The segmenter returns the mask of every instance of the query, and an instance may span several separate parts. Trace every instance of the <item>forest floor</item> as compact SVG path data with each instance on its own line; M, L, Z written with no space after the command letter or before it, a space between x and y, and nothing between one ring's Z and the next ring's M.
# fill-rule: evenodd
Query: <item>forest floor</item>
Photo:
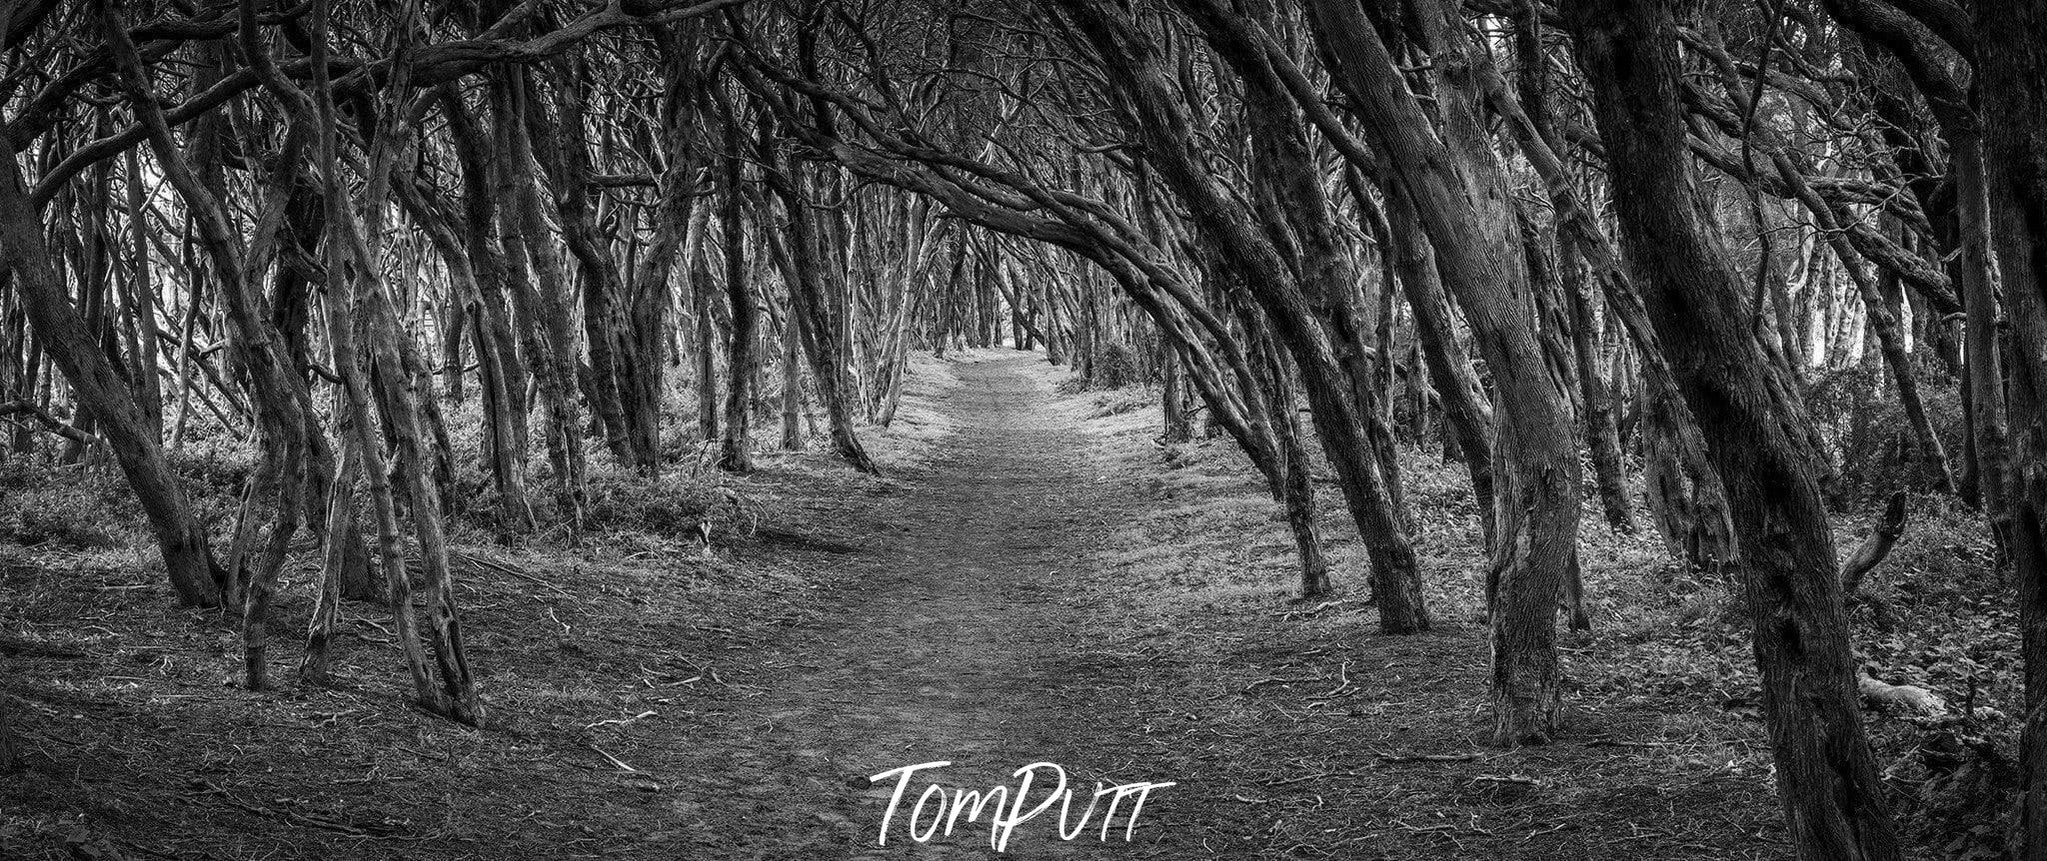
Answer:
M233 688L233 627L213 613L171 610L137 549L0 554L0 683L28 750L28 770L0 779L0 858L1015 858L1770 859L1786 857L1762 734L1728 634L1704 612L1710 593L1654 579L1663 565L1645 539L1587 538L1587 579L1647 582L1596 603L1599 631L1565 643L1575 679L1560 743L1511 751L1485 747L1487 649L1475 608L1478 539L1452 470L1421 474L1411 492L1438 625L1432 634L1379 638L1359 593L1363 554L1341 524L1327 524L1345 591L1334 602L1289 602L1290 546L1270 503L1223 441L1160 447L1155 403L1143 392L1061 394L1063 373L1035 354L979 350L944 362L922 360L896 428L870 437L890 476L853 475L817 453L769 458L757 474L729 483L762 527L707 548L685 535L619 531L571 547L462 544L466 635L499 725L473 731L400 707L403 680L375 606L352 606L340 687L253 694ZM924 787L1016 787L1015 768L1060 763L1079 790L1069 834L1095 785L1158 782L1132 828L1121 811L1105 842L1099 812L1082 835L1061 841L1057 807L1018 826L1004 853L994 852L986 816L919 844L904 823ZM916 774L877 846L895 783L867 776L942 759L952 765ZM283 630L302 625L310 604L299 581L279 605Z

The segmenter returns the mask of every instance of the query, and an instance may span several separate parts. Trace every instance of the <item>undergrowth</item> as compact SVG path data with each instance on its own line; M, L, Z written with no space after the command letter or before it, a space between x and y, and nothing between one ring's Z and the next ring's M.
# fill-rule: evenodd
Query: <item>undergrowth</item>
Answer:
M1980 515L1940 497L1914 496L1907 529L1889 558L1869 576L1850 611L1853 646L1864 672L1887 683L1926 687L1954 706L1949 716L1932 718L1869 708L1866 721L1902 829L1930 858L2004 858L2005 818L2012 804L2021 684L2013 587L1993 564ZM1744 808L1752 833L1777 834L1771 757L1761 720L1757 677L1738 586L1672 559L1646 523L1632 535L1608 528L1588 487L1578 543L1592 631L1561 635L1567 674L1565 743L1637 745L1657 782L1734 781L1764 804ZM1159 439L1158 393L1149 387L1087 392L1068 378L1063 406L1103 441L1104 472L1141 485L1157 500L1152 510L1121 525L1103 559L1118 580L1144 596L1162 630L1190 631L1262 617L1286 623L1266 634L1312 651L1315 643L1375 644L1365 558L1336 486L1318 466L1318 510L1339 592L1307 608L1294 602L1295 555L1281 513L1243 456L1223 437L1167 445ZM1479 511L1462 465L1403 444L1398 463L1414 522L1412 534L1437 632L1472 644L1473 672L1458 693L1466 722L1485 714L1483 572ZM1868 533L1876 507L1836 514L1836 544L1845 555ZM1553 780L1599 784L1613 778L1574 773ZM1631 801L1608 795L1615 816L1626 815ZM1751 857L1742 847L1725 846L1724 857Z

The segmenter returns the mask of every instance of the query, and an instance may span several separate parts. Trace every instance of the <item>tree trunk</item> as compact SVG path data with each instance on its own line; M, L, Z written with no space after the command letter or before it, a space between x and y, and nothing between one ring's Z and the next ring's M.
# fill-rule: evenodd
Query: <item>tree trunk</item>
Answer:
M1161 348L1161 362L1164 371L1161 386L1162 441L1168 444L1188 443L1193 438L1193 426L1188 416L1180 378L1180 363L1169 348Z
M725 260L725 281L731 320L727 353L728 380L724 427L719 464L726 471L743 473L752 470L751 432L754 392L759 375L759 309L747 276L741 218L741 148L743 140L737 117L727 110L724 140L728 155L723 159L721 183L725 198L721 221Z
M639 371L619 356L626 325L620 304L624 299L624 284L610 244L600 233L589 192L590 161L579 76L571 73L555 93L560 122L550 119L534 93L531 77L525 78L522 102L528 145L549 181L564 244L575 259L582 286L584 337L588 368L585 389L610 449L619 462L647 474L657 469L658 427L650 426L649 406L629 402L640 389L635 381ZM529 221L528 242L539 242L545 234ZM524 69L512 69L513 76L525 76ZM537 222L540 212L527 213Z
M563 264L541 218L543 201L535 182L522 104L525 98L523 82L508 69L492 80L491 98L493 124L489 170L476 172L490 180L498 206L498 257L504 261L505 285L518 318L521 343L545 414L550 463L555 473L558 512L571 537L583 530L587 499L587 468L575 365L576 339L569 311ZM452 88L444 92L443 104L459 139L473 135L482 150L481 131L465 134Z
M276 580L307 507L306 492L317 484L311 481L313 436L319 432L305 379L298 374L257 291L256 281L267 266L273 237L260 236L255 256L241 241L215 188L176 142L149 82L149 74L117 13L109 6L101 7L101 18L123 87L134 106L159 165L194 220L226 305L233 351L247 374L263 455L250 482L228 567L229 581L224 596L242 610L245 682L250 690L269 689L267 617ZM272 218L280 215L295 186L296 164L288 160L263 177L267 192L263 210ZM275 518L253 570L243 572L239 558L245 545L253 543L260 509L253 502L268 489ZM303 121L293 121L285 139L287 148L305 143L307 128Z
M2025 397L2025 431L2015 473L2023 482L2011 488L2010 554L2019 583L2026 713L2021 745L2021 801L2017 829L2024 861L2047 860L2047 95L2040 84L2047 79L2047 48L2039 36L2047 26L2047 3L2039 0L1976 3L1977 89L1984 126L1984 170L1992 236L2013 325L2014 353L2023 364L2015 386Z
M1494 663L1495 743L1544 743L1554 735L1562 682L1554 638L1557 603L1575 570L1579 463L1567 397L1541 349L1532 295L1511 234L1514 221L1502 170L1469 103L1476 93L1466 52L1438 33L1439 102L1447 131L1439 138L1362 8L1338 0L1310 0L1312 27L1343 90L1358 103L1368 137L1392 169L1388 177L1408 198L1434 249L1442 280L1461 305L1492 376L1498 404L1496 495L1496 539L1490 576ZM1461 40L1463 23L1449 7L1424 9L1419 16L1432 30L1454 25Z
M177 601L184 606L216 606L222 597L207 539L129 384L98 347L49 262L52 256L44 240L42 215L29 200L14 156L0 157L0 261L22 294L26 319L41 349L59 369L79 400L97 415L100 429L148 518Z
M1583 428L1594 470L1596 487L1609 525L1619 533L1633 534L1636 528L1622 455L1611 389L1601 370L1599 323L1594 313L1595 298L1583 270L1576 263L1576 256L1566 244L1561 252L1572 262L1564 267L1572 325L1572 338L1583 410Z
M1588 0L1575 10L1580 62L1595 94L1596 116L1607 154L1628 263L1728 492L1754 626L1754 643L1782 801L1794 847L1807 861L1889 861L1900 856L1882 786L1862 725L1831 534L1814 470L1795 434L1806 422L1760 378L1780 372L1749 332L1754 309L1746 307L1747 290L1696 214L1685 130L1676 26L1669 0Z
M1080 26L1115 85L1124 88L1154 167L1186 205L1203 240L1213 244L1221 266L1244 283L1267 315L1276 337L1294 358L1325 452L1336 471L1373 563L1372 571L1382 633L1398 634L1426 630L1430 623L1422 598L1417 566L1404 521L1389 497L1377 450L1366 429L1375 404L1356 402L1360 390L1338 362L1337 352L1305 286L1287 273L1297 271L1268 240L1266 229L1245 216L1191 150L1189 120L1152 45L1127 22L1080 0L1058 0L1053 4Z
M1385 224L1372 223L1412 313L1415 331L1431 381L1440 399L1444 421L1470 476L1474 505L1479 509L1482 534L1488 553L1498 538L1493 506L1495 495L1492 454L1495 425L1492 411L1463 344L1458 340L1433 254L1404 193L1395 187L1386 193Z
M789 227L788 240L782 243L793 316L801 327L804 350L811 362L819 397L827 411L834 448L840 457L861 472L879 474L879 470L866 453L854 429L838 325L843 322L833 315L821 262L819 239L808 199L803 190L802 166L785 169L776 151L778 145L771 141L763 143L763 178L782 201Z

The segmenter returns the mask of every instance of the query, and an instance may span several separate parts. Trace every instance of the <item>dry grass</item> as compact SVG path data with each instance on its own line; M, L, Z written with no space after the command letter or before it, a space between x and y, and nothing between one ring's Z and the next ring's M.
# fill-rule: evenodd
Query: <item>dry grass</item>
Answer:
M1244 834L1246 853L1311 857L1773 858L1784 852L1759 725L1686 688L1666 693L1647 686L1665 672L1702 675L1725 667L1663 644L1660 665L1607 641L1624 629L1665 628L1670 603L1648 600L1642 566L1662 556L1642 538L1612 536L1597 522L1586 526L1587 570L1601 632L1566 643L1575 686L1568 709L1569 735L1558 745L1509 751L1487 748L1486 649L1479 597L1484 567L1476 515L1461 468L1409 449L1401 459L1437 631L1408 639L1379 637L1363 591L1367 562L1333 485L1321 485L1321 516L1340 592L1331 603L1295 604L1293 546L1277 507L1240 454L1224 439L1162 446L1154 391L1074 393L1059 406L1101 441L1100 471L1141 488L1152 502L1123 522L1101 554L1102 588L1082 601L1131 607L1147 622L1107 648L1143 653L1154 665L1119 702L1128 709L1150 702L1187 717L1167 762L1227 801L1202 814Z
M474 731L410 710L384 608L349 605L334 687L252 694L236 688L236 628L214 613L171 609L156 560L117 479L103 470L0 476L0 529L34 542L0 541L0 698L24 740L29 770L0 779L0 858L680 858L717 851L689 845L677 825L709 815L660 786L661 781L733 781L732 776L653 773L701 741L751 731L739 722L787 667L786 633L837 612L822 596L866 584L832 563L829 549L891 541L891 524L844 517L849 504L904 493L946 456L954 428L939 400L960 383L951 368L1001 353L917 356L894 425L862 433L886 477L856 475L822 451L762 453L759 474L734 479L694 464L650 481L597 464L609 527L572 547L547 539L503 548L481 524L456 529L459 570L467 639L501 729ZM1366 561L1332 485L1318 487L1340 592L1333 602L1292 603L1293 547L1262 484L1225 439L1161 446L1155 392L1133 388L1059 396L1050 408L1090 439L1085 472L1117 501L1099 547L1070 563L1082 585L1053 595L1086 630L1056 694L1065 714L1085 716L1093 763L1128 777L1181 780L1187 791L1152 827L1219 835L1209 857L1692 859L1781 858L1785 852L1742 627L1728 619L1726 590L1671 563L1652 537L1614 535L1589 511L1580 540L1596 630L1564 641L1570 676L1566 736L1553 746L1506 751L1485 747L1487 651L1478 598L1483 568L1474 506L1460 467L1408 450L1401 461L1438 630L1411 638L1377 637L1363 591ZM1990 574L1969 512L1923 510L1869 588L1882 608L1857 610L1857 649L1888 678L2017 713L2010 586ZM1872 721L1916 842L1930 854L1961 858L1987 841L1950 841L2001 809L1992 768L1959 793L1915 765L1930 728L1880 715ZM226 443L185 459L187 474L215 490L198 503L223 528L247 457ZM291 661L308 611L312 556L288 569L277 616L279 669ZM2009 748L2011 720L1991 718L1963 730ZM1037 363L1037 384L1054 391L1066 372ZM1860 525L1843 520L1844 546Z
M816 615L814 592L825 572L784 559L777 546L813 547L847 539L808 514L817 495L890 484L853 473L814 446L804 453L763 452L761 472L736 479L690 461L653 479L618 469L604 453L592 451L593 530L572 546L550 531L504 547L484 515L450 521L466 644L492 715L492 730L468 729L411 709L386 609L365 603L345 606L332 689L289 685L317 574L317 551L307 547L286 566L273 616L273 667L287 687L261 695L240 690L238 627L217 612L171 608L156 553L119 478L105 468L0 475L0 698L22 743L27 769L0 779L0 858L564 858L609 856L623 849L672 858L679 847L649 823L650 788L609 758L630 762L647 733L683 737L719 722L731 702L756 693L757 662L733 657ZM894 428L863 431L885 464L908 469L930 455L947 430L930 403L950 378L928 358L921 360ZM246 448L232 441L200 439L180 461L206 518L224 530L248 469ZM473 441L457 442L467 481L476 483Z
M1321 516L1339 590L1335 603L1292 604L1293 552L1284 524L1245 460L1225 439L1161 446L1155 391L1073 393L1061 406L1101 441L1101 471L1144 488L1152 502L1120 525L1099 560L1112 573L1085 603L1133 606L1151 622L1121 645L1185 662L1180 672L1134 691L1127 702L1170 701L1201 728L1184 761L1204 779L1242 788L1244 828L1269 829L1260 851L1312 857L1362 853L1370 857L1777 858L1785 851L1746 627L1727 585L1674 562L1652 533L1620 534L1607 527L1589 493L1579 539L1593 631L1562 640L1569 677L1563 739L1549 747L1504 751L1479 746L1487 733L1487 654L1481 596L1485 565L1475 505L1462 467L1404 447L1400 464L1437 631L1404 640L1377 636L1364 582L1368 564L1334 486L1319 482ZM1984 708L1957 719L1929 721L1871 711L1868 722L1906 833L1929 857L1995 858L2016 735L2017 668L2009 585L1991 573L1977 514L1919 498L1907 535L1865 588L1874 600L1855 609L1855 647L1870 672ZM1865 517L1843 516L1836 537L1845 552L1866 529ZM1965 750L1959 770L1928 770L1942 751ZM1385 759L1388 754L1469 757L1452 761Z

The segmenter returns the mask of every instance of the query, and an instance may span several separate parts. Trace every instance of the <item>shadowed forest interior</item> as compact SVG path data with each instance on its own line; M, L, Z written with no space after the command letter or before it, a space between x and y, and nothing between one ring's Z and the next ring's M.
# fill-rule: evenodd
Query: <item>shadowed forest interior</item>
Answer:
M0 0L0 357L0 858L1153 857L2047 859L2047 0ZM871 776L943 759L941 802L1059 762L1076 785L1172 784L1072 837L1049 820L939 822Z

